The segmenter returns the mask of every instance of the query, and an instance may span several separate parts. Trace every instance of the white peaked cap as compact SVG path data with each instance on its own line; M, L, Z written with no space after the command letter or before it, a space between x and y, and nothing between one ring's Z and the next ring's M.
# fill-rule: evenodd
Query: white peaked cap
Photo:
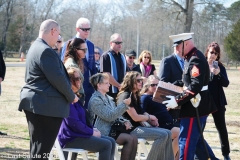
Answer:
M192 35L195 33L181 33L183 34L172 35L168 37L171 39L172 39L174 44L173 47L176 46L182 42L187 40L192 39Z

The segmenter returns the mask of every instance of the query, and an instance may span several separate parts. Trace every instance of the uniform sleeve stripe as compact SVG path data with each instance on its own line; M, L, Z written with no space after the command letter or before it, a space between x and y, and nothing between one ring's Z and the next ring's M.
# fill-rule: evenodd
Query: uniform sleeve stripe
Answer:
M186 140L186 145L184 149L184 160L187 160L188 159L187 155L188 155L189 148L190 138L191 140L192 129L194 118L190 118L189 129L188 127L188 132Z

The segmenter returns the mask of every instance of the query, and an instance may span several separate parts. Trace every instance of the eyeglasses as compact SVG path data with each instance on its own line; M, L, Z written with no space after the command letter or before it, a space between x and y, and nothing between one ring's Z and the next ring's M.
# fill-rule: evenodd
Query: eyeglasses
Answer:
M79 28L83 31L86 32L91 30L91 28Z
M142 83L143 81L143 79L136 79L137 84L138 83Z
M75 81L81 81L81 77L73 77L72 80Z
M150 59L150 57L144 57L145 59L147 59L145 58Z
M152 87L158 86L158 84L150 84L151 88Z
M101 54L98 52L94 52L94 54Z
M82 48L75 48L78 50L82 50L85 54L88 49L86 48L80 49Z
M124 42L112 42L118 45L122 44Z
M135 57L134 56L130 56L129 59L135 59Z
M217 55L219 54L216 52L212 51L209 53Z
M63 41L57 41L57 43L61 43Z

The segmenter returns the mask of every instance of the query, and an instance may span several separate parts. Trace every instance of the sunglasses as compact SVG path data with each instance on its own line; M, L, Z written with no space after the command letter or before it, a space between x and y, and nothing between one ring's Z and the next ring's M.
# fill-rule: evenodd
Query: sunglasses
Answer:
M209 53L213 54L218 55L218 53L213 51Z
M86 32L91 30L91 28L79 28L83 31Z
M137 84L138 83L142 83L143 81L143 79L136 79Z
M63 41L57 41L57 43L61 43Z
M135 59L135 57L134 56L130 56L129 59Z
M152 87L158 86L158 84L150 84L151 88Z
M75 81L81 81L81 78L79 77L73 77L72 80Z
M99 75L97 83L100 83L102 77L103 76Z
M118 45L122 44L124 42L112 42Z
M145 58L150 59L150 57L144 57L145 59L147 59Z
M101 54L98 52L94 52L94 54Z
M78 50L82 50L85 54L88 49L86 48L80 49L82 48L75 48Z

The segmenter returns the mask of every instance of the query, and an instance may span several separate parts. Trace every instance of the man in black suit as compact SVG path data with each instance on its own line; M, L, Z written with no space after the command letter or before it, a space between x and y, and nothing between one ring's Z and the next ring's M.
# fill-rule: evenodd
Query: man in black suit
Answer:
M5 63L3 59L3 56L1 50L0 51L0 96L1 94L1 84L4 79L6 71L6 68Z
M184 62L182 54L177 49L178 46L174 44L173 46L174 48L174 53L171 55L162 59L159 69L159 76L160 80L166 82L173 83L179 80L182 80L182 76L184 67ZM176 127L179 127L179 123L178 116L179 118L180 109L170 109L169 112L173 119Z
M29 50L26 62L25 84L20 93L20 99L19 110L25 112L30 136L30 159L47 159L55 140L63 118L69 116L69 105L78 101L78 99L71 89L70 81L67 72L58 55L52 48L57 41L60 34L60 27L56 21L49 19L41 23L39 33L39 37L34 41Z
M6 71L6 68L5 63L3 59L3 56L1 50L0 51L0 96L1 94L1 84L4 79ZM0 130L0 135L6 135L6 133L2 133Z

